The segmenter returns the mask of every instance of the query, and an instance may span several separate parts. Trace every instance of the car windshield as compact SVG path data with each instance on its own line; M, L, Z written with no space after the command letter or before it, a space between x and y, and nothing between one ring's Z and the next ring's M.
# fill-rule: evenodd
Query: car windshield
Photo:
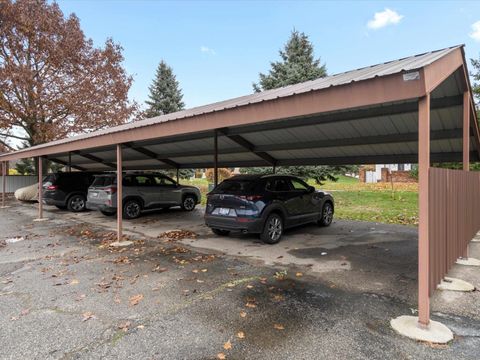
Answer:
M94 183L90 186L96 187L100 187L109 186L115 183L115 177L107 176L97 176L93 182Z
M215 188L214 192L219 193L242 193L250 191L253 187L254 186L254 182L253 181L245 180L225 180Z

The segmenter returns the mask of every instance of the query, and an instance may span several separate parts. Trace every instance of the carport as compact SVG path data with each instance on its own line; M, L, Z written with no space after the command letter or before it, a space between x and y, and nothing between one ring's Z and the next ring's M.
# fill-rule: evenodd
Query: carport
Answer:
M455 46L351 71L295 85L254 94L44 144L0 156L4 167L9 160L36 157L39 161L39 180L43 175L40 159L45 158L74 169L116 171L119 180L123 170L214 168L216 185L218 167L281 166L360 164L419 163L419 311L418 326L429 330L430 298L437 285L459 257L467 257L467 245L480 228L480 176L469 172L469 161L480 161L480 136L463 47ZM431 162L463 162L463 171L431 169ZM121 180L118 184L118 241L122 240ZM40 201L38 218L43 219L42 206Z

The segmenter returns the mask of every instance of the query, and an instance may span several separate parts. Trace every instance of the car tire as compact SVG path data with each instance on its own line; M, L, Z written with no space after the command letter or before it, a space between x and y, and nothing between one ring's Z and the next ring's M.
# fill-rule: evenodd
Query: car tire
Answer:
M219 229L213 228L211 229L213 233L219 236L228 236L230 233L230 231L226 230Z
M140 200L133 199L125 201L125 202L123 206L123 216L121 216L125 219L134 219L139 217L141 213L142 207Z
M320 215L320 218L317 223L321 226L325 226L324 227L328 226L332 223L333 219L333 207L331 203L327 202L323 205L322 212Z
M55 205L58 209L62 210L66 210L67 208L67 206L59 205Z
M183 198L182 202L181 207L184 211L192 211L195 209L196 205L196 200L195 196L191 195L187 195Z
M106 216L112 216L116 214L116 211L110 211L100 210L101 213Z
M85 195L77 194L70 197L67 202L67 209L72 212L81 212L85 210L86 210L86 199Z
M260 235L262 241L267 244L275 244L279 242L283 233L284 228L283 224L283 220L281 216L275 213L269 215L266 220L264 225L264 229Z

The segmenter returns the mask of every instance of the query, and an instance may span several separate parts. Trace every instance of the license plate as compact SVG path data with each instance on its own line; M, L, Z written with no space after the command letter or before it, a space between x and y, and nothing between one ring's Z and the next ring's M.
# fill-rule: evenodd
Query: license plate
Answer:
M230 213L230 209L228 208L219 208L219 214L222 215L228 215Z

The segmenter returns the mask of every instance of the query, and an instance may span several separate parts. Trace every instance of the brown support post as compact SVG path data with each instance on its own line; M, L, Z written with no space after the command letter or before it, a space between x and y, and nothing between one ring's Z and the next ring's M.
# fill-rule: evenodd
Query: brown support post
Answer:
M277 166L273 165L272 172L274 175L276 172L276 167Z
M463 171L469 171L470 167L470 160L469 156L470 148L470 95L468 91L465 91L463 95ZM463 250L462 257L467 260L469 256L468 249L468 244Z
M2 208L5 208L5 204L6 188L6 171L7 166L6 165L6 161L2 162Z
M430 156L430 93L419 100L418 121L419 136L418 149L418 167L419 189L419 216L418 239L418 300L419 326L425 328L429 326L430 320L429 273L430 269L429 256L430 239L429 238L429 178Z
M42 156L40 156L36 159L38 159L38 202L39 206L38 211L38 219L41 220L43 219L43 160Z
M122 226L123 206L122 202L123 198L123 188L122 157L122 145L117 144L117 153L116 155L117 159L116 163L117 165L117 240L119 244L122 240Z
M68 172L71 172L71 152L69 152L68 155L68 165L67 169L68 167Z
M218 184L218 134L217 130L215 130L214 135L214 186L215 188Z
M176 179L178 185L179 183L179 168L177 168L176 171Z

